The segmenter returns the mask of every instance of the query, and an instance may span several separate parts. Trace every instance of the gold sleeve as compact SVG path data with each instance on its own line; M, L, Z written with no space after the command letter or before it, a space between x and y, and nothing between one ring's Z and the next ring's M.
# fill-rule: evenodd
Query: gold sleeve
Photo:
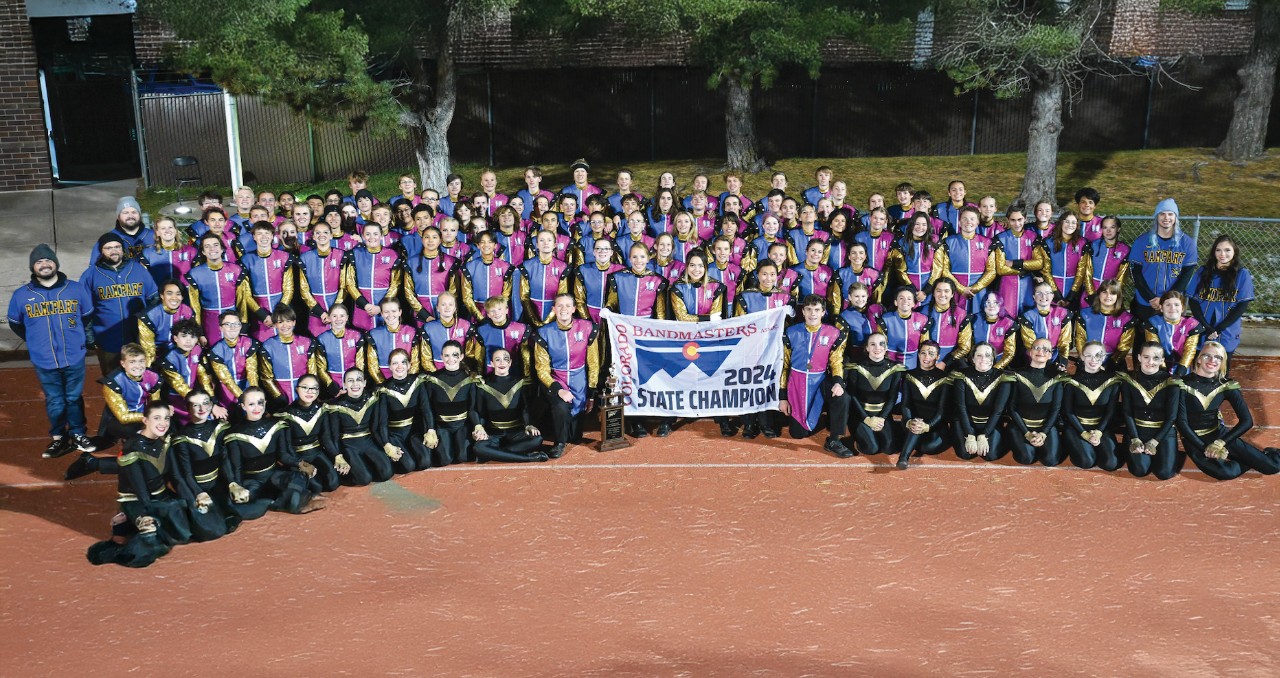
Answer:
M664 289L660 293L655 296L654 307L654 318L659 319L668 319L672 316L668 307L670 286L664 281L659 283Z
M673 286L668 289L668 295L670 298L670 306L673 318L678 321L691 322L696 322L698 318L689 314L685 303L677 288ZM656 299L655 306L659 303Z
M357 362L364 362L364 370L371 380L374 373L380 374L380 369L378 364L377 351L372 337L366 336L365 344L363 350L362 361Z
M1048 253L1043 243L1033 246L1032 258L1024 261L1023 267L1024 271L1043 272L1051 270L1051 266Z
M1008 264L1008 260L1002 246L993 252L995 264L995 273L1000 276L1018 276L1021 272L1015 269Z
M342 281L340 287L348 293L353 300L359 300L361 295L357 285L354 260L349 260L343 267L341 277Z
M421 349L422 343L416 340L410 352L410 374L418 374L422 372L421 365L423 358Z
M238 385L234 376L225 364L215 360L210 360L210 367L214 378L221 384L234 394L236 398L239 398L242 392ZM252 364L255 360L249 359L246 364ZM210 391L211 395L214 392Z
M512 279L514 276L508 270L508 274L504 278L502 293L503 298L507 300L509 305L512 303L513 299L512 295L513 291L513 284ZM483 311L480 315L475 316L476 320L485 317ZM482 312L483 310L483 302L480 306Z
M1076 354L1082 356L1084 347L1087 342L1086 326L1082 317L1078 315L1073 319L1072 325L1073 329L1073 342Z
M994 367L1000 369L1005 369L1010 365L1016 356L1017 342L1014 336L1007 335L999 359L995 362Z
M434 357L434 351L428 334L424 331L419 333L419 340L416 344L418 362L421 366L421 372L426 373L435 372Z
M324 352L318 349L317 345L313 344L308 356L307 364L308 374L316 375L319 369L319 355Z
M483 318L484 316L480 311L473 297L473 285L469 274L464 273L461 277L461 287L460 298L467 311L473 319L478 320Z
M906 276L906 266L905 259L900 249L894 248L886 255L884 275L889 276L891 273L897 276L897 284L888 288L890 289L905 284L908 280Z
M131 412L122 396L108 386L103 385L103 395L106 405L116 420L123 424L136 424L141 423L144 419L142 412Z
M526 315L534 327L539 327L546 321L538 314L531 298L530 282L527 275L521 275L520 278L518 300L511 300L519 302L523 307Z
M388 289L386 293L386 297L395 298L399 293L403 283L403 270L398 266L391 271Z
M246 383L250 386L259 386L261 382L260 371L260 363L262 356L260 351L251 359L247 359L245 368L246 376ZM234 390L239 391L239 389L233 387ZM236 396L239 397L239 392Z
M203 390L212 397L215 394L214 387L210 371L202 364L197 367L197 381Z
M522 369L524 381L530 382L532 378L533 366L531 351L532 337L527 335L521 343L520 351L522 362L521 369Z
M249 281L247 276L242 277L237 287L236 302L236 307L242 321L247 323L249 319L248 317L249 305L252 299L252 295Z
M584 319L590 319L589 310L586 299L585 282L585 277L580 271L575 274L576 285L574 285L573 294L578 317Z
M587 387L592 390L598 386L602 356L603 342L600 341L600 334L604 331L601 327L591 339L586 351Z
M758 257L754 247L749 247L748 251L742 256L740 266L744 273L749 273L755 271L759 264Z
M1059 353L1060 358L1064 360L1070 356L1072 345L1073 329L1074 325L1070 322L1063 325L1056 347Z
M827 302L829 311L833 314L838 314L842 311L843 301L842 289L843 287L838 275L834 275L829 284L828 297Z
M316 352L315 361L315 373L322 385L327 387L334 382L328 372L328 362L326 353L322 348Z
M271 363L270 356L263 352L259 357L260 366L259 364L261 387L270 397L275 398L281 397L282 393L274 377L274 369Z
M1148 327L1149 328L1144 328L1144 339L1145 343L1153 343L1160 344L1161 342L1158 333Z
M155 341L155 334L151 327L144 321L142 313L137 316L137 326L138 342L143 349L147 362L149 366L154 364L156 359L157 349Z
M1201 333L1197 332L1188 335L1185 340L1182 353L1179 358L1178 364L1186 369L1190 370L1196 357L1201 338Z
M828 357L828 372L834 377L843 380L844 376L844 358L848 342L848 333L844 331L840 331L838 340Z
M1088 255L1088 249L1079 261L1074 281L1072 287L1072 292L1075 293L1092 285L1092 258Z
M785 392L787 388L789 376L791 357L791 348L784 335L783 354L779 380L779 386L780 392Z
M404 298L414 315L420 312L424 308L417 296L416 291L416 284L412 275L407 272L403 277Z
M966 359L972 354L973 348L973 329L971 323L965 322L957 337L957 343L948 357L948 363L953 361Z
M1120 281L1123 288L1126 283L1130 267L1130 263L1126 260L1121 263L1120 267L1116 274L1116 279Z
M474 333L467 337L464 349L464 357L471 360L476 367L479 373L484 374L486 367L486 362L484 359L485 352L483 343L480 339L478 334Z
M194 320L204 329L204 325L202 309L201 305L199 288L188 279L187 282L190 283L188 287L189 293L187 294L188 300L188 305L192 308Z
M1037 338L1034 329L1029 323L1018 322L1018 332L1021 343L1025 350L1029 350L1032 345Z
M710 313L714 315L718 314L724 317L724 305L727 294L726 289L723 285L716 295L712 302Z
M162 375L172 391L180 397L185 397L191 390L191 388L180 374L174 370L170 368L167 363L161 371Z
M611 277L606 282L606 291L604 307L608 308L616 312L620 311L620 306L619 299L616 287Z
M1122 355L1127 355L1132 351L1135 339L1136 329L1132 323L1122 331L1122 333L1116 351Z
M553 383L553 378L549 353L542 343L536 341L533 347L534 367L537 378L541 382L543 386L549 389Z
M285 269L282 279L282 294L280 303L289 304L292 302L295 292L295 275L298 271L298 265L291 259L286 262Z
M932 285L940 279L945 278L950 280L958 286L959 282L950 269L950 259L949 250L945 243L936 248L935 250L928 284Z
M799 264L800 260L793 244L789 239L784 238L780 241L785 243L787 250L787 260L788 266L794 266Z

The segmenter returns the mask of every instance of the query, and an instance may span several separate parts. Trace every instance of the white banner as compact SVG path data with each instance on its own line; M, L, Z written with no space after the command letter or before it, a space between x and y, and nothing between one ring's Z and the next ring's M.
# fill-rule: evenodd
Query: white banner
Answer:
M601 317L608 322L614 375L628 415L699 417L736 415L777 409L779 398L778 384L783 354L784 320L793 313L791 307L782 307L713 322L684 322L631 317L604 310Z

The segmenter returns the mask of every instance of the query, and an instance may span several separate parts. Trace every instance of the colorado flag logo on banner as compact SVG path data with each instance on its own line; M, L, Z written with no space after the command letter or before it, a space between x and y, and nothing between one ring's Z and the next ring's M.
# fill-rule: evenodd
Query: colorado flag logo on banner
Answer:
M612 349L612 366L628 415L689 416L727 416L777 409L785 318L793 314L791 307L781 307L739 317L710 322L681 322L624 316L603 309L601 316L608 323Z

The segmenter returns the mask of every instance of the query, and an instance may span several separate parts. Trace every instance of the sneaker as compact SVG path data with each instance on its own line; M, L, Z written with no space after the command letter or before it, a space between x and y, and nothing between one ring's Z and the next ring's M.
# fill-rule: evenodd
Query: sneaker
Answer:
M78 458L68 467L65 473L65 480L70 481L88 475L98 470L98 460L91 454L86 452L80 454Z
M96 444L88 437L83 434L72 434L71 439L72 443L79 452L94 452L97 448Z
M670 424L663 423L658 426L656 432L656 437L663 438L668 436L672 433L672 428Z
M42 458L48 459L60 457L69 452L71 448L70 443L70 438L64 436L60 436L52 439L42 454Z
M841 458L848 458L854 456L854 452L847 447L838 438L828 438L823 447L825 450L830 452Z

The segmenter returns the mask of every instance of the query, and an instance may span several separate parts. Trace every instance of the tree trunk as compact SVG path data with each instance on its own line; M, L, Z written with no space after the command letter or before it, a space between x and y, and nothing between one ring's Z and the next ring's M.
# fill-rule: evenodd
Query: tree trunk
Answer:
M419 168L421 189L431 188L443 192L446 187L446 178L451 171L448 135L457 102L457 75L453 52L456 32L451 24L443 30L440 52L438 57L434 97L428 97L428 85L415 81L415 86L421 90L420 94L410 99L418 110L411 111L409 116L416 157Z
M1020 197L1029 211L1037 201L1046 200L1056 203L1056 179L1059 139L1063 127L1062 118L1064 82L1060 74L1051 73L1034 80L1032 92L1032 107L1026 170L1022 192Z
M1264 155L1271 106L1276 79L1277 63L1280 59L1280 2L1265 0L1254 0L1255 27L1251 49L1238 74L1242 87L1234 103L1234 112L1226 138L1216 150L1218 157L1240 165Z
M727 155L727 168L754 173L765 169L765 164L758 154L753 112L751 106L750 87L735 77L731 76L725 79L726 87L725 128Z

